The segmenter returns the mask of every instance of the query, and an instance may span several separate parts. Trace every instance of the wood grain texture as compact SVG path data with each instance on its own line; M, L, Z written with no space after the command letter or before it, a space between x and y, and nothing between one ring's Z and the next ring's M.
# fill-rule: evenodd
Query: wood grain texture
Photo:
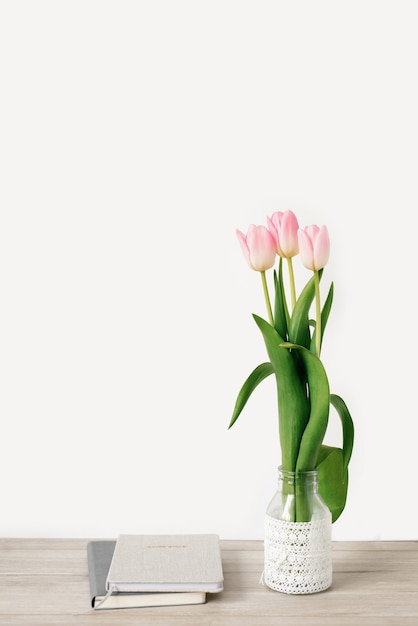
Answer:
M225 580L223 593L210 595L205 605L133 609L95 612L90 609L86 549L89 539L6 539L0 539L0 625L11 626L123 625L175 626L336 626L418 626L418 541L388 542L333 542L333 583L331 588L324 592L307 596L291 596L272 591L259 582L263 567L263 541L221 540L222 558Z

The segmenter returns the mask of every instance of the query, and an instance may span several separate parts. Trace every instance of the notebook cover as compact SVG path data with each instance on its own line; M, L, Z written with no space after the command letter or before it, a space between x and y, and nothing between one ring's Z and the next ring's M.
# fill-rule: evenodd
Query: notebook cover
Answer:
M219 537L214 534L176 535L126 535L118 538L106 581L106 590L113 589L117 591L199 591L216 592L223 590L223 576Z
M106 595L106 580L116 544L116 540L98 540L96 541L90 541L87 545L87 554L91 604L94 608L95 597Z
M87 553L91 603L92 608L101 610L178 605L202 604L206 602L206 592L164 593L117 593L106 597L106 579L116 544L116 540L96 540L87 543Z

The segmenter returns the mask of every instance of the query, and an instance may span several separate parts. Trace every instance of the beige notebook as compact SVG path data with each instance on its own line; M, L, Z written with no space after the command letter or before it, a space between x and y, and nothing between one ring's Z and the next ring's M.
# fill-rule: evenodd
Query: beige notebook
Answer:
M194 591L217 592L223 590L223 575L219 537L214 534L172 535L131 535L125 534L118 538L106 581L106 592L167 592Z

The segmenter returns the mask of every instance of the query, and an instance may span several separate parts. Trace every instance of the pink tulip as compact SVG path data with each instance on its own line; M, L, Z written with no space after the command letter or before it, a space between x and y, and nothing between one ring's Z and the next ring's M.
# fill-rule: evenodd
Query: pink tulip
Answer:
M328 263L330 248L330 242L328 232L326 226L319 227L314 224L303 229L298 230L299 249L302 261L306 268L316 271L324 267Z
M299 251L298 234L298 220L292 211L288 210L284 212L278 211L271 216L271 218L267 216L268 228L274 238L276 245L277 254L282 257L286 258L290 258L297 255Z
M238 230L236 232L242 251L247 262L253 270L262 272L273 267L276 257L276 244L273 236L265 226L261 226L250 225L248 229L247 235Z

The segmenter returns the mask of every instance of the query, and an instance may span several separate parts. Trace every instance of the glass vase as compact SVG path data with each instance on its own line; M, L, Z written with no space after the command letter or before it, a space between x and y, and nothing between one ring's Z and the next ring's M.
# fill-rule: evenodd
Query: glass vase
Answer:
M266 511L265 518L264 553L264 583L273 590L291 594L308 594L322 591L330 587L332 582L332 516L327 506L318 493L318 470L297 473L285 471L279 466L278 488Z

